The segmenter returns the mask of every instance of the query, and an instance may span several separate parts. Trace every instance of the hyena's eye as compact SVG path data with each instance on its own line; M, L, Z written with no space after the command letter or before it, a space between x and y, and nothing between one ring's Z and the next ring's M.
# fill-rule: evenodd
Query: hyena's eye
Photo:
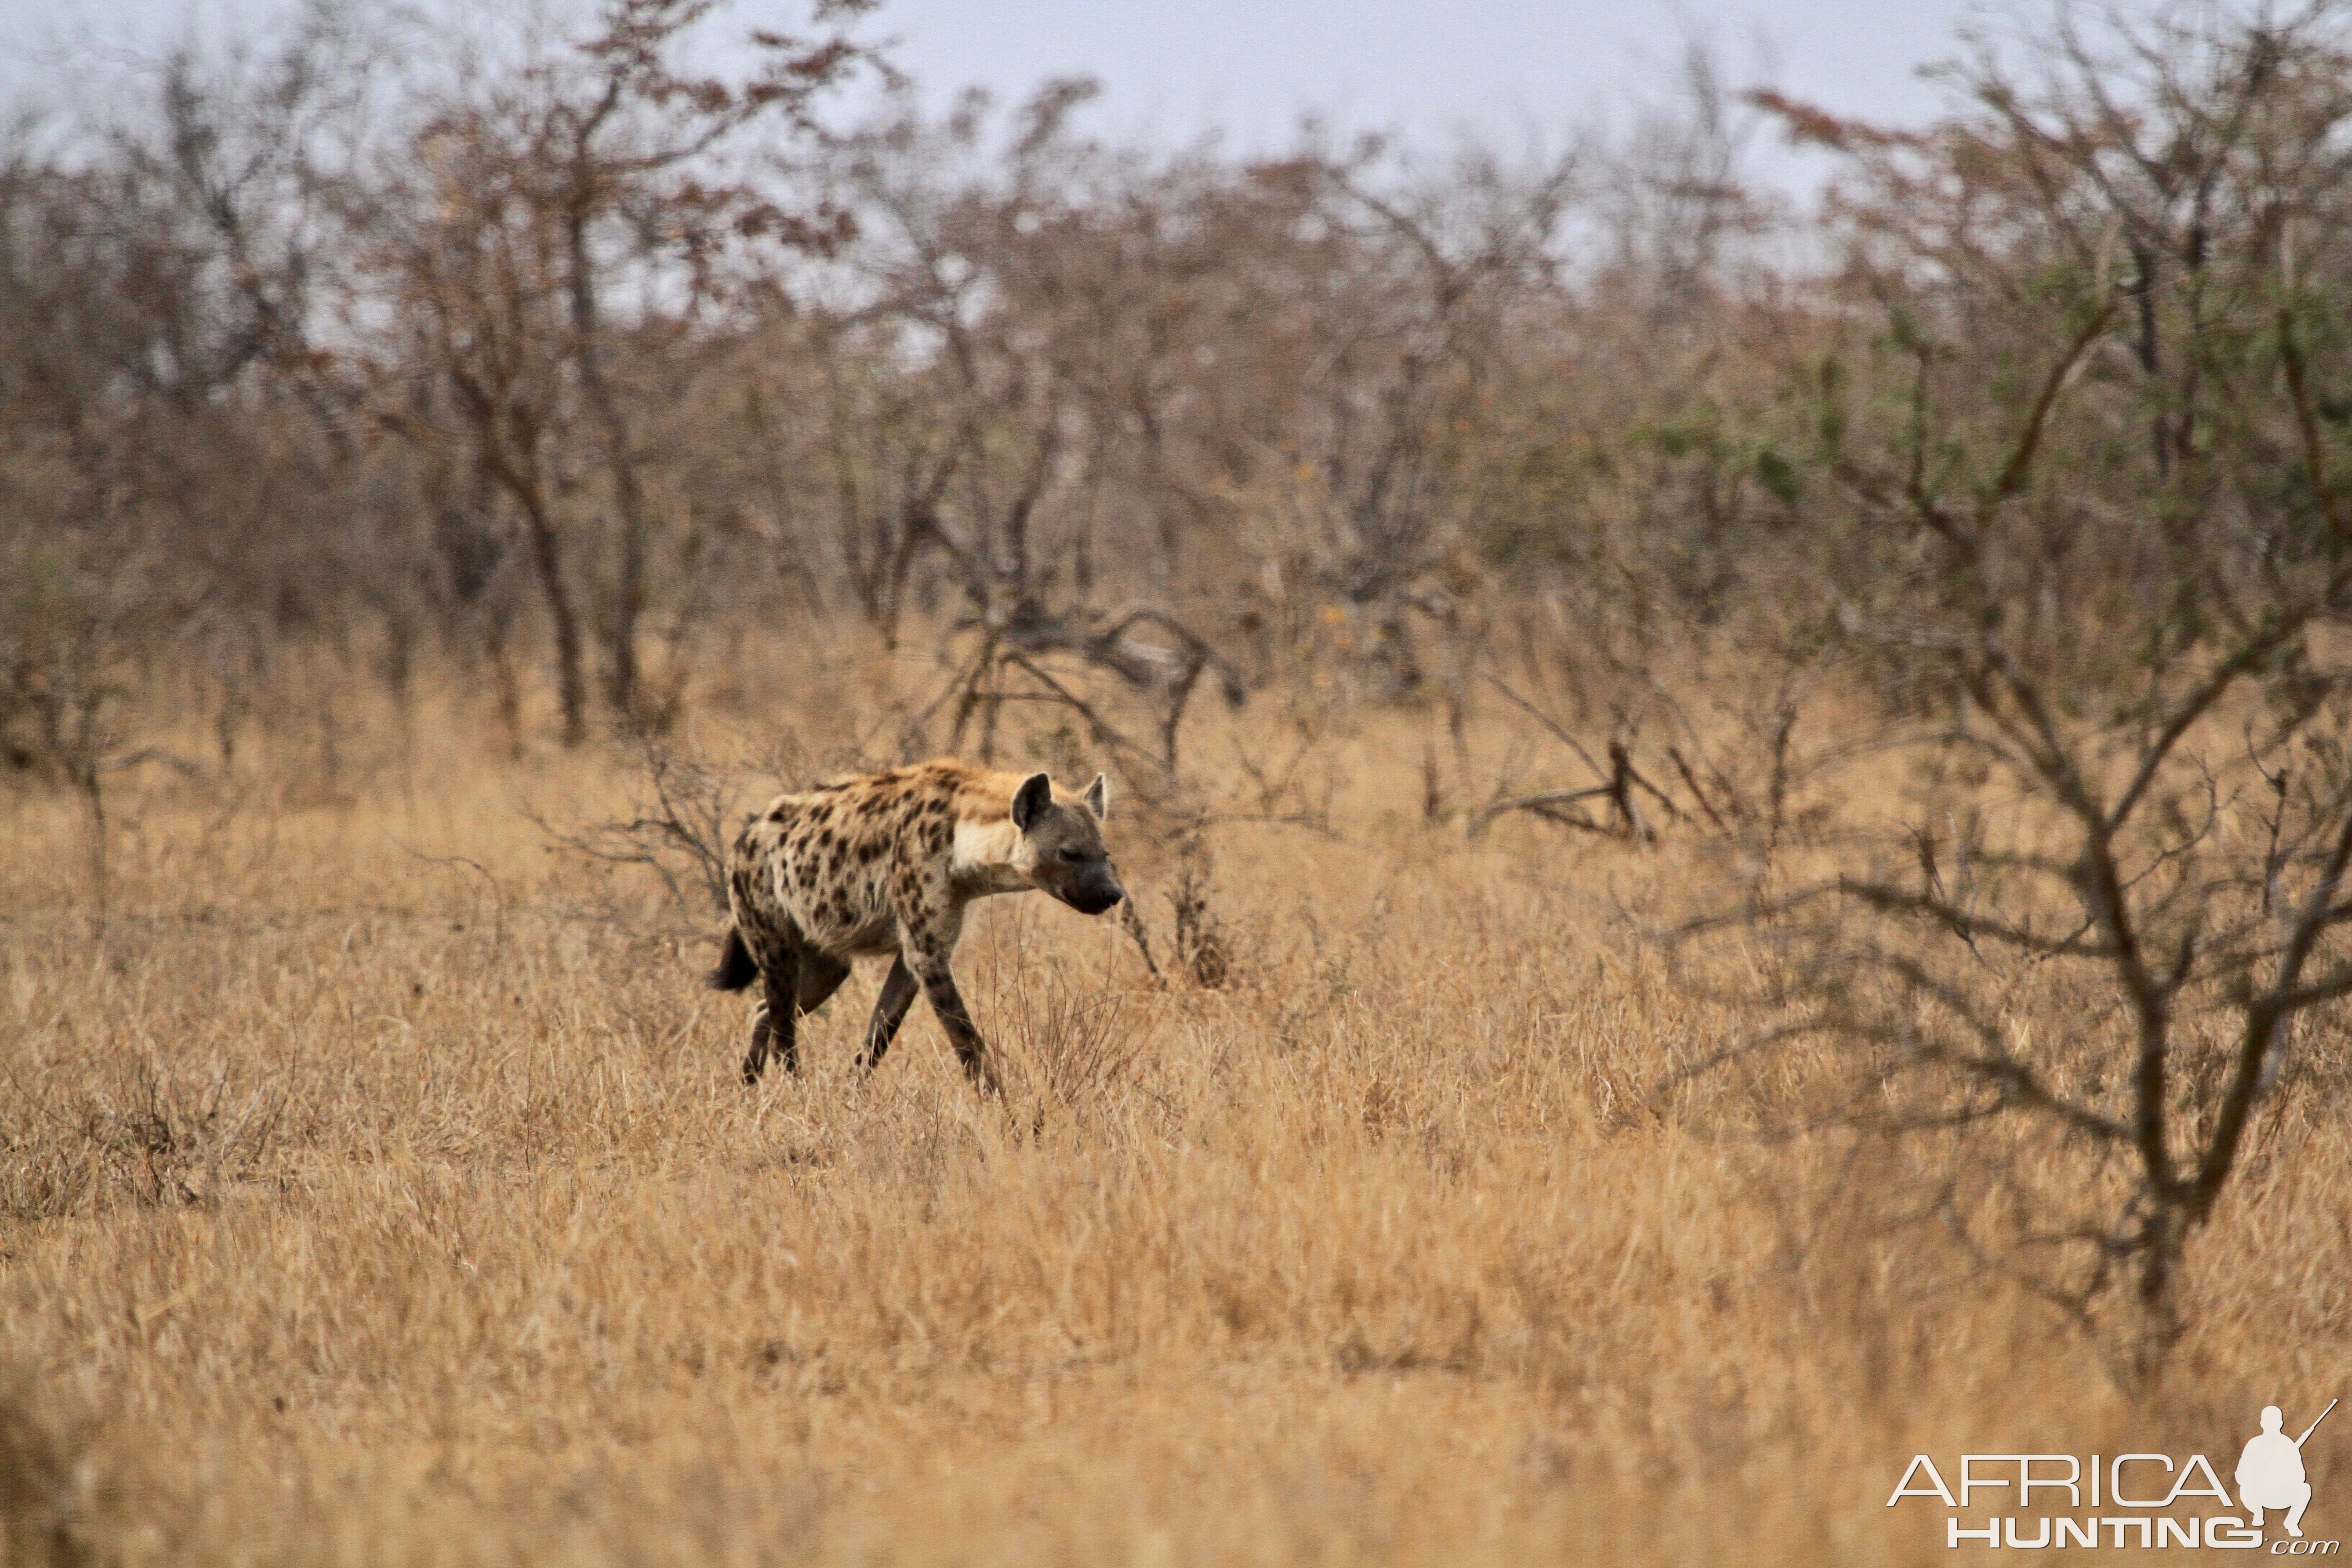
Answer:
M1083 851L1075 847L1066 847L1058 851L1058 858L1066 863L1077 863L1085 858Z

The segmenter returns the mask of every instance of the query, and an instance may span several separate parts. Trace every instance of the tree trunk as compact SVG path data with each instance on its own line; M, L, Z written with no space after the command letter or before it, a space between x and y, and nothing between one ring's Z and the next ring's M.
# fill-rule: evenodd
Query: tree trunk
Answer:
M509 650L506 624L493 615L484 634L484 643L495 683L495 702L499 722L506 737L509 758L520 762L523 756L520 686Z
M570 287L576 360L586 401L601 428L621 534L618 573L608 631L608 702L625 723L639 721L641 678L635 652L636 627L643 612L646 525L643 495L635 466L629 427L603 373L600 314L583 210L576 206L568 218Z
M76 787L82 794L89 818L89 863L94 904L94 939L102 941L107 933L109 912L108 819L104 799L102 777L95 756L76 763L74 769Z
M560 541L541 498L526 487L512 487L524 511L536 570L549 610L556 641L560 698L562 713L562 743L567 747L576 746L587 739L585 690L582 669L582 649L576 617L562 582Z
M2154 1391L2183 1331L2177 1290L2184 1245L2185 1218L2176 1208L2163 1205L2151 1214L2139 1238L2126 1364L2135 1391L2143 1394Z

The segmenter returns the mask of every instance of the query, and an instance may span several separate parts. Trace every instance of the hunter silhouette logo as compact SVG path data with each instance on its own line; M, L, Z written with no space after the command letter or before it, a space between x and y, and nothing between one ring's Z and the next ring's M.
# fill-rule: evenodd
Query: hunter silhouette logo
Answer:
M2264 1549L2273 1556L2334 1556L2341 1551L2340 1542L2304 1540L2303 1519L2314 1493L2303 1455L2307 1441L2336 1405L2333 1399L2298 1436L2288 1436L2280 1406L2263 1407L2259 1432L2243 1445L2233 1476L2238 1499L2233 1502L2218 1467L2201 1452L2185 1457L2146 1451L2082 1456L2052 1452L1969 1453L1959 1455L1957 1469L1940 1469L1929 1454L1916 1454L1885 1504L1892 1508L1910 1499L1933 1499L1946 1509L1946 1545L1955 1549L1978 1543L1992 1548L2098 1547ZM2264 1541L2265 1514L2284 1514L2284 1538ZM1996 1513L1973 1515L1990 1500Z
M2285 1528L2290 1537L2302 1538L2301 1520L2312 1496L2301 1453L2302 1447L2338 1401L2334 1400L2299 1437L2289 1440L2283 1431L2283 1411L2276 1405L2265 1406L2261 1414L2262 1432L2246 1443L2235 1472L2242 1505L2249 1511L2249 1526L2261 1529L2265 1510L2286 1510Z

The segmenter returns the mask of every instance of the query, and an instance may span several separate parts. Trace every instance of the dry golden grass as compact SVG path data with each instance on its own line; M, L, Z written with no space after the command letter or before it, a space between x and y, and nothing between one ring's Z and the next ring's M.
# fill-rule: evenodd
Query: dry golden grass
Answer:
M242 753L237 792L154 776L121 792L110 925L94 940L79 818L58 798L10 796L0 921L0 1490L15 1553L146 1563L1419 1563L1942 1561L1941 1510L1880 1506L1915 1449L2210 1450L2247 1436L2251 1404L2315 1402L2348 1385L2346 1113L2312 1077L2273 1104L2242 1187L2194 1257L2193 1332L2160 1394L2126 1401L2083 1338L1921 1227L1884 1228L1867 1198L1891 1161L1833 1141L1745 1138L1728 1079L1659 1103L1652 1087L1730 1028L1604 915L1610 896L1674 904L1699 873L1679 856L1503 826L1476 841L1421 821L1423 719L1389 715L1328 740L1338 836L1263 826L1220 829L1213 900L1237 954L1228 986L1152 985L1119 928L1028 899L983 905L961 962L981 1025L1013 1064L1003 1106L970 1092L920 1006L884 1070L861 1089L845 1069L876 973L805 1026L806 1076L741 1088L743 1004L698 988L709 947L679 940L631 883L550 851L519 808L609 809L625 784L605 757L500 762L455 718L346 737L332 783L310 752ZM2313 1439L2315 1536L2352 1516L2352 1422ZM1167 867L1114 820L1114 846L1163 938ZM800 716L818 742L848 740L837 708ZM1820 1062L1791 1056L1771 1068L1796 1095ZM2314 1044L2341 1077L2340 1030Z

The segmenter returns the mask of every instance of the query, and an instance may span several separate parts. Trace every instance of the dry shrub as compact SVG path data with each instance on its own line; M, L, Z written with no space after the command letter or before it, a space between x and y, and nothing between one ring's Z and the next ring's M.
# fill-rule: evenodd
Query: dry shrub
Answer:
M1186 837L1181 849L1173 879L1167 892L1172 913L1175 952L1181 967L1192 983L1205 990L1221 990L1233 979L1235 961L1229 934L1216 914L1212 902L1213 863L1197 833Z
M1027 1092L1036 1098L1041 1117L1048 1107L1085 1115L1120 1100L1133 1088L1139 1059L1148 1037L1131 1016L1134 999L1120 991L1080 991L1051 966L1032 973L1011 974L1000 988L992 1011L992 1043L1006 1055Z

